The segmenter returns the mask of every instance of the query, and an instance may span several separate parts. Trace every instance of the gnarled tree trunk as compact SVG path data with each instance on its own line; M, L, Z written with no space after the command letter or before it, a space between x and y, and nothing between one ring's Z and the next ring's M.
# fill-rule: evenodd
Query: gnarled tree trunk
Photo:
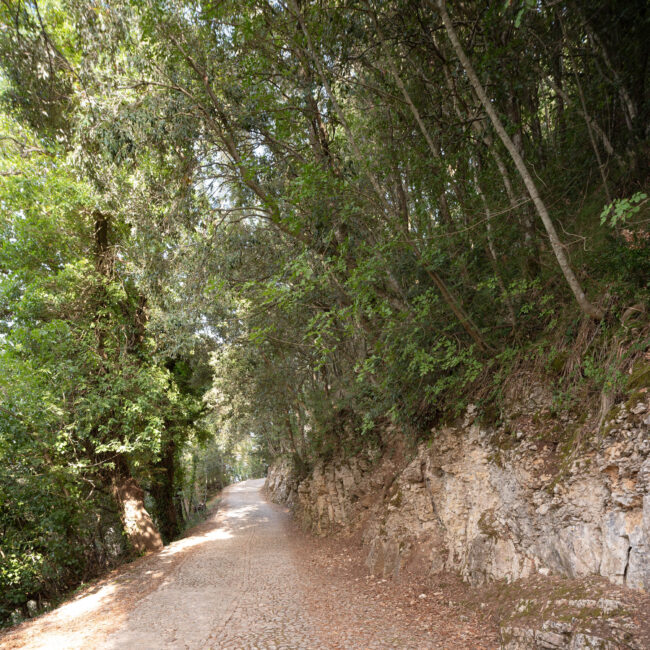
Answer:
M135 479L118 474L113 480L112 488L114 497L118 503L125 532L130 543L137 553L154 552L162 549L163 543L160 534L144 505L144 492L138 485Z

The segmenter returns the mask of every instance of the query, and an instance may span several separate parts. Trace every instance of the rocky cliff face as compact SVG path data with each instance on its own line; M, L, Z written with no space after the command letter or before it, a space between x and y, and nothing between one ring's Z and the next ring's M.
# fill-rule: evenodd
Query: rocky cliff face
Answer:
M572 577L600 575L619 585L650 591L650 392L640 392L626 404L616 406L600 429L588 424L596 418L554 419L547 410L547 395L534 396L499 429L483 429L475 420L475 410L470 407L463 423L434 431L430 442L408 451L396 436L386 447L392 452L377 459L355 458L318 464L308 478L300 482L293 479L288 464L279 463L270 469L266 485L274 500L290 505L303 524L319 535L340 530L360 534L367 549L367 564L376 575L394 576L409 562L426 572L455 571L473 586L498 579L512 580L538 574L557 574Z

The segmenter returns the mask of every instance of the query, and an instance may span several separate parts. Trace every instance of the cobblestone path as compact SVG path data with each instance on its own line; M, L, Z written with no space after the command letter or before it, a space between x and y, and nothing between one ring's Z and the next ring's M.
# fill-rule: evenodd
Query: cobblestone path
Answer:
M317 648L322 646L309 624L309 616L303 609L286 537L285 512L267 502L259 495L264 480L251 480L230 487L215 518L215 526L201 535L193 553L172 572L159 588L140 601L121 629L106 640L103 649L140 648Z
M440 635L418 630L403 619L402 610L383 606L358 588L355 582L332 578L312 566L308 539L293 536L286 509L267 502L261 492L264 480L250 480L226 488L219 510L184 538L165 547L161 552L141 559L117 571L57 609L0 636L1 648L136 650L227 648L247 649L398 648L478 648L448 634Z

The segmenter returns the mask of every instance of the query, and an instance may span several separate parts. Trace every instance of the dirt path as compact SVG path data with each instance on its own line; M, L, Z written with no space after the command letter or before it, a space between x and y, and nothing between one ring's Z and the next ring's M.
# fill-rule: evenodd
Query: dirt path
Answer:
M159 553L140 560L109 577L52 612L19 627L0 638L0 646L7 648L100 648L104 650L182 648L446 648L479 647L476 636L454 627L453 636L413 626L412 616L404 615L401 606L378 598L366 585L348 581L344 575L328 572L324 565L314 561L309 549L297 547L286 510L267 502L261 494L262 480L251 480L227 488L219 511L192 531L191 535L172 544Z

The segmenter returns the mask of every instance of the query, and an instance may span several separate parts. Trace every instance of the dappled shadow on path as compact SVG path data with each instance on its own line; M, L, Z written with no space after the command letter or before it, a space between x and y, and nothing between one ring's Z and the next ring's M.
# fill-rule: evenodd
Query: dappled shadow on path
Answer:
M67 649L97 647L112 633L123 625L129 613L140 600L164 584L197 547L222 544L233 536L234 528L239 532L266 520L258 511L259 504L237 505L232 509L228 507L233 498L248 492L252 495L258 492L259 482L248 481L225 489L220 508L208 516L207 520L187 532L185 536L156 553L138 559L117 569L56 609L0 634L0 645L4 648L25 648L40 649L63 648Z

